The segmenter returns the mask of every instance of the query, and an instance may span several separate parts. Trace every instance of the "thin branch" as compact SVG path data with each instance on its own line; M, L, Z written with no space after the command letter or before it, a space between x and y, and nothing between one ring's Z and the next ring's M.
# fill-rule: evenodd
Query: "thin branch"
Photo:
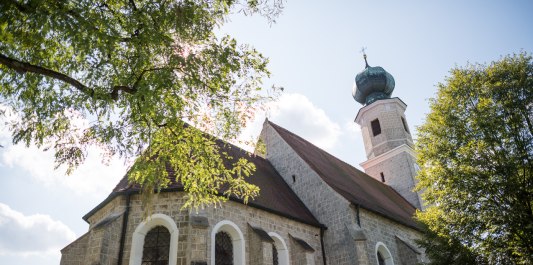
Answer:
M135 0L129 0L129 2L133 9L133 11L137 11L137 7L134 1Z
M29 10L29 4L22 4L17 1L11 0L9 2L9 3L15 6L19 11L23 13L27 13Z

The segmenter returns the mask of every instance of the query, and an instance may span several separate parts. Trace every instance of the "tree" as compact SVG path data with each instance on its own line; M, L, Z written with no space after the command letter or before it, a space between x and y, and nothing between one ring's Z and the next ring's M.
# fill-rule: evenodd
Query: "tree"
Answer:
M228 19L228 15L235 12L257 13L272 21L281 10L281 1L184 0L166 1L131 0L127 1L111 0L94 1L90 0L7 0L0 3L0 101L3 114L17 117L8 125L15 143L34 144L42 148L55 150L56 166L67 165L69 173L84 161L89 146L96 145L106 150L104 160L115 154L125 159L138 157L129 172L130 181L141 184L147 195L168 185L168 171L173 171L188 193L187 207L196 207L225 200L216 193L224 185L227 194L238 196L245 200L257 194L258 188L245 182L245 177L253 173L254 165L245 160L233 161L233 165L225 166L223 162L233 159L220 151L214 139L234 140L255 111L273 97L263 90L261 80L268 75L267 59L250 46L240 45L229 36L217 37L214 31Z
M423 197L429 206L426 211L418 213L418 218L427 225L433 235L425 239L428 255L443 255L456 241L464 246L479 263L498 264L533 264L533 63L531 55L524 52L504 57L488 65L477 64L453 69L444 83L438 84L438 92L435 99L431 100L431 110L419 131L417 144L418 162L421 167L419 174L419 189L424 191ZM428 244L437 235L439 244Z
M487 264L483 257L477 255L464 245L458 239L438 234L438 233L429 229L429 227L422 223L420 223L420 227L422 227L422 232L424 236L416 241L416 243L425 249L427 257L431 262L431 265L462 265L475 264L482 265Z

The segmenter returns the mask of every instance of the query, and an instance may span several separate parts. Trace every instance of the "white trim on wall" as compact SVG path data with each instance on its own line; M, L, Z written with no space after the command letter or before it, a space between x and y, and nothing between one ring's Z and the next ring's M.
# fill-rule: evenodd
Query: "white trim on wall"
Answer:
M278 252L278 260L280 265L288 265L290 264L289 259L289 252L286 244L283 238L278 234L274 232L269 232L268 235L274 240L274 244Z
M132 244L130 256L129 265L141 265L142 261L143 250L144 244L144 240L147 233L152 229L157 226L164 226L169 230L170 234L169 264L173 265L177 264L177 252L178 238L179 232L175 222L172 218L164 214L153 214L144 221L139 224L135 230L132 237Z
M222 231L228 233L232 240L233 247L233 251L234 265L245 265L245 244L244 237L241 231L238 226L234 223L228 220L224 220L217 223L213 228L211 235L211 265L215 265L215 237L217 232Z
M379 265L378 256L378 252L381 253L382 257L384 258L385 264L386 265L394 265L393 259L392 256L390 252L384 243L380 242L376 243L375 252L376 263Z

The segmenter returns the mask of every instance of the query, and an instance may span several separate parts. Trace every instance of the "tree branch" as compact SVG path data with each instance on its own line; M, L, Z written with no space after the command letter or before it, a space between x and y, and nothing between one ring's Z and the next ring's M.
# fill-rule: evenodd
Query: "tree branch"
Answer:
M24 74L28 72L46 76L59 80L71 85L80 91L84 93L92 98L97 99L104 99L99 97L95 97L95 93L94 90L88 87L77 80L69 76L62 73L39 66L24 62L14 59L8 57L3 54L0 54L0 64L12 69L16 71L21 74ZM121 85L112 87L112 91L109 95L115 101L118 97L119 90L130 94L134 94L137 92L137 88L138 84L145 73L150 71L158 70L162 68L155 68L153 69L143 70L135 82L133 87Z
M24 62L14 59L8 57L3 54L0 54L0 64L4 65L18 72L19 73L24 74L28 72L42 75L50 77L56 79L60 80L71 85L82 92L90 96L90 97L94 97L94 90L86 86L77 80L67 75L39 66Z
M27 13L29 11L29 7L28 4L22 4L17 1L11 0L9 2L9 3L15 6L19 11L23 13Z

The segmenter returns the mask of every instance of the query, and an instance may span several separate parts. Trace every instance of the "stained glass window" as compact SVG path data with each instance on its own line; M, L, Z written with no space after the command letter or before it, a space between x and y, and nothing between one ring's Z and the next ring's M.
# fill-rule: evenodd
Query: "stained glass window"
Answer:
M167 228L163 226L157 226L146 234L144 244L143 250L142 265L167 265L169 261L170 238L170 234Z
M233 265L233 247L231 238L228 233L224 232L221 231L216 234L215 239L215 264L218 265Z

